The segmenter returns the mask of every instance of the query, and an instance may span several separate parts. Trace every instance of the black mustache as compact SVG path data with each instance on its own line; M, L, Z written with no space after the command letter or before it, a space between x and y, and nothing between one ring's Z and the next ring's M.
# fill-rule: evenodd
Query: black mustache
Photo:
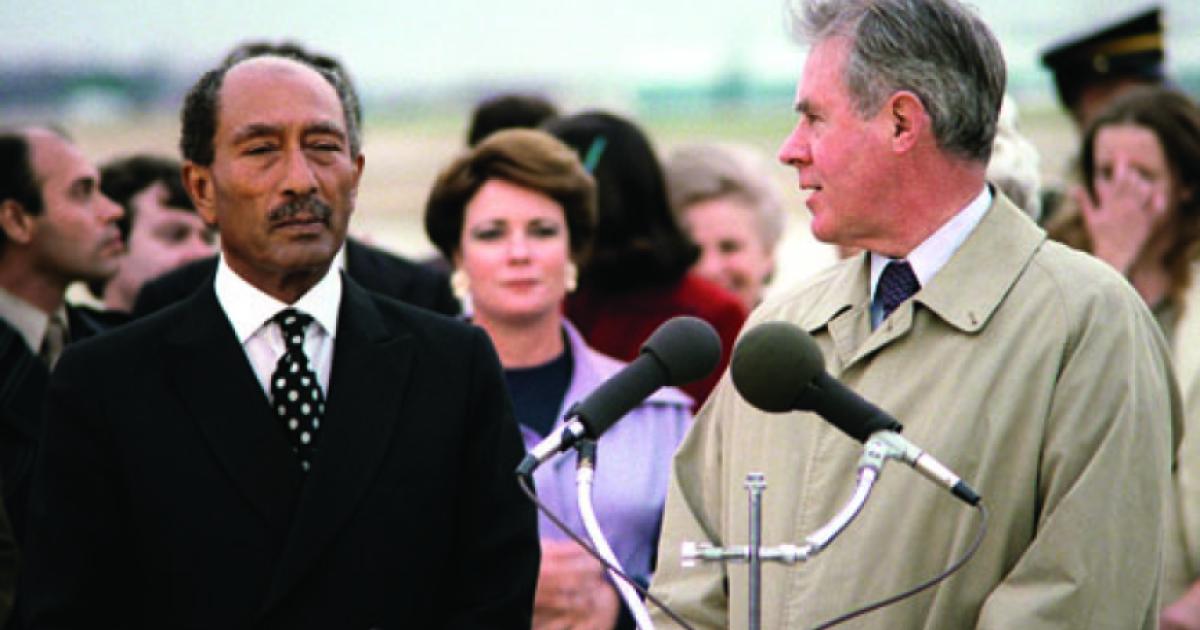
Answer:
M315 196L306 196L285 202L270 210L267 219L273 224L291 219L302 213L311 214L315 220L327 223L333 211L331 207Z

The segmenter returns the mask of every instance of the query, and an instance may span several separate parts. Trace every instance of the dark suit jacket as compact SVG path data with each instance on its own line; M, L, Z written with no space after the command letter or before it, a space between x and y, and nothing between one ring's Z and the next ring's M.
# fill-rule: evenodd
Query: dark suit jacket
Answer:
M353 279L367 289L407 303L447 315L456 315L462 310L452 292L446 275L427 267L347 238L346 253L346 272ZM145 284L139 292L133 311L133 318L139 318L185 298L214 277L218 257L212 256L185 265Z
M43 404L50 373L44 362L29 349L24 339L8 322L0 318L0 482L5 508L17 541L23 541L28 509L29 486L42 425L41 421ZM105 319L105 312L68 304L67 311L71 342L92 336L115 324L116 319Z
M349 280L345 282L319 454L306 481L210 283L185 302L71 347L57 365L50 384L43 449L35 474L25 578L18 596L31 628L528 628L539 559L535 512L517 488L512 471L524 453L495 354L482 330L370 293Z

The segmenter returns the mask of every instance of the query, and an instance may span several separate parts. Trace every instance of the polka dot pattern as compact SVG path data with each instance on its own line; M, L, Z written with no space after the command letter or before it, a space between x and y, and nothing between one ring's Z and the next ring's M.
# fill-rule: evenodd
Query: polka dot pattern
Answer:
M280 326L286 346L285 352L280 358L271 379L271 396L277 413L300 464L301 472L308 473L316 453L316 438L325 408L324 399L314 372L303 349L304 331L314 318L288 307L271 319Z

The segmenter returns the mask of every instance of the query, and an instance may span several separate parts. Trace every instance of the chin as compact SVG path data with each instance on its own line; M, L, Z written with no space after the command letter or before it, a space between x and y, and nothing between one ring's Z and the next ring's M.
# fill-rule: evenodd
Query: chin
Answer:
M291 243L278 249L277 256L282 266L299 269L326 265L330 263L336 255L338 248L326 243Z

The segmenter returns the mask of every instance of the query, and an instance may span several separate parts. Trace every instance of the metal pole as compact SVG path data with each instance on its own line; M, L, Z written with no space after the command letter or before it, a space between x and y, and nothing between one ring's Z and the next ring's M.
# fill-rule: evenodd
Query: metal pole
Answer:
M747 474L745 485L749 494L749 536L748 559L749 574L748 578L749 596L749 617L748 626L749 630L759 630L761 623L761 581L762 495L766 486L764 474L760 472L752 472Z

